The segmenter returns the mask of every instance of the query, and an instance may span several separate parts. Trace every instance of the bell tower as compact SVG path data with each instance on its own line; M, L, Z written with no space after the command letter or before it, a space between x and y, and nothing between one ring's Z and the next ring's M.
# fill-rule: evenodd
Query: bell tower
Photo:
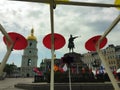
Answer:
M22 56L21 71L21 76L26 77L33 77L35 73L33 72L33 68L36 67L37 67L38 54L36 53L38 53L37 44L37 40L35 36L34 35L34 30L32 27L30 36L27 37L28 45L26 48L26 50L25 48Z

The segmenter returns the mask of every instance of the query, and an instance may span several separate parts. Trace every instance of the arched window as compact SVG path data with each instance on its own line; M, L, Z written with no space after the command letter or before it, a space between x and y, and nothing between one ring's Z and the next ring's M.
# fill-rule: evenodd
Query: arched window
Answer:
M28 59L28 66L31 66L31 59Z
M31 51L28 52L31 53Z
M32 45L31 41L29 44L30 48Z

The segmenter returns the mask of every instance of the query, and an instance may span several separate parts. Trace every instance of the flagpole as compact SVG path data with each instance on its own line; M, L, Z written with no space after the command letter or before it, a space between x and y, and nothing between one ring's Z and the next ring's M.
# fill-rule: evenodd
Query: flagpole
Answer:
M71 77L70 68L70 64L69 66L69 86L70 90L72 90L71 83Z

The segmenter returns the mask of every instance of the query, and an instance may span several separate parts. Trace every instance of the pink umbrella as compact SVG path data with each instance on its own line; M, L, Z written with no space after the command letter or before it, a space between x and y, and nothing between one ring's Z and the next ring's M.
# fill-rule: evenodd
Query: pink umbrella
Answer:
M8 34L13 41L14 43L13 49L18 50L20 50L26 48L28 44L26 38L20 34L13 32L12 32L8 33ZM9 43L4 35L3 39L5 43L9 48L10 45L10 41Z
M54 49L56 50L62 48L65 44L65 39L62 35L55 33L54 34ZM46 48L51 49L51 38L52 34L49 34L45 36L43 40L43 43Z
M85 44L85 48L90 51L96 51L96 50L95 46L98 40L100 39L101 35L96 35L98 36L95 36L89 39ZM100 44L100 48L102 48L106 45L107 41L107 38L104 38Z

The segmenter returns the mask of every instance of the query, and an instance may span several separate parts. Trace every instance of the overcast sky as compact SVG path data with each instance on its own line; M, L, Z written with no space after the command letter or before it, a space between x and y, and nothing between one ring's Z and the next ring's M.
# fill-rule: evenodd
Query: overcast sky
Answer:
M55 51L56 55L57 58L61 58L63 55L69 51L67 47L68 43L68 39L71 33L74 36L82 36L74 40L75 46L74 52L81 53L81 54L86 53L89 51L85 49L85 42L90 38L97 35L102 35L105 31L111 24L115 18L119 15L119 10L115 8L107 8L91 7L75 6L61 5L57 5L56 9L54 11L55 33L58 33L64 36L66 40L66 43L64 47L60 49ZM49 4L37 3L23 2L17 1L13 1L1 0L0 3L0 22L7 32L13 31L21 34L27 38L31 31L32 27L33 27L35 31L34 34L37 38L38 44L37 43L38 51L38 67L42 59L47 58L51 58L51 51L45 47L44 46L42 42L43 38L48 34L51 32L50 27L50 19ZM109 44L120 45L120 41L119 37L120 33L120 25L118 22L118 24L113 30L107 37L108 38L108 42L107 44L104 48L108 46ZM21 62L23 53L23 50L19 51L13 50L8 61L8 63L10 63L14 62L17 66L21 66ZM0 46L0 61L2 60L4 55L6 52L6 47L2 40L3 36L4 35L0 34L0 41L1 39ZM77 1L93 2L102 3L108 3L113 4L115 0L76 0ZM75 0L71 0L71 1L75 1Z

